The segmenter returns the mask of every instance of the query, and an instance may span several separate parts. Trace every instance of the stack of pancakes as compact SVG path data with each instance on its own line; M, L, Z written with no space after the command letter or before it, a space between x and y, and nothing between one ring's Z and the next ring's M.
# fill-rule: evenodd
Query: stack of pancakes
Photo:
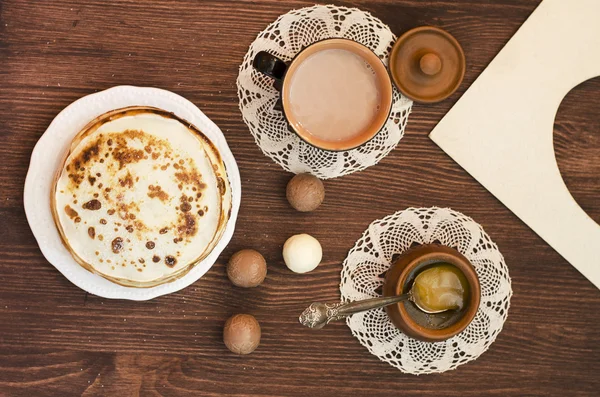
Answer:
M77 262L85 268L121 285L137 287L151 287L180 278L211 252L223 233L231 211L231 191L224 164L216 147L194 126L170 113L159 109L144 107L131 107L110 112L101 116L89 124L74 138L69 151L56 175L51 200L53 216L63 241Z

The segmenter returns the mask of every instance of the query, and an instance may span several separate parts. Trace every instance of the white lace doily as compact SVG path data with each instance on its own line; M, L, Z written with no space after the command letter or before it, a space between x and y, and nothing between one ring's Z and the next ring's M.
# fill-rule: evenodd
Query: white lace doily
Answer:
M455 210L435 208L410 208L373 222L351 250L343 265L340 288L343 302L378 297L385 273L391 264L392 257L405 251L415 244L439 243L455 248L467 257L477 271L481 287L481 300L479 309L472 323L461 333L446 341L431 343L418 341L403 334L391 322L383 308L353 315L346 320L354 336L377 357L404 372L418 375L446 371L477 358L489 347L501 330L506 319L512 293L511 282L503 256L482 227L470 218Z
M273 87L273 80L254 70L252 66L252 61L258 52L264 50L286 61L290 61L303 48L322 39L338 37L351 39L361 43L375 52L387 65L389 53L396 37L385 24L370 14L355 8L318 5L291 11L281 16L260 33L251 45L240 67L237 83L240 108L245 122L263 153L282 166L285 170L296 173L310 173L322 179L334 178L362 170L377 163L396 147L403 135L408 116L413 102L401 95L395 88L392 109L388 122L375 138L361 147L349 151L337 152L323 151L310 145L288 130L287 125L282 112L273 109L280 93Z

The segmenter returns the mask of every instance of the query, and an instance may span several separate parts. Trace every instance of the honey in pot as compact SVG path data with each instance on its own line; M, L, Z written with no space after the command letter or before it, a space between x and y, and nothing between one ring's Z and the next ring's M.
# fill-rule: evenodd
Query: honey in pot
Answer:
M447 263L438 263L420 272L415 279L412 289L413 299L417 306L427 312L437 312L449 310L459 310L463 308L469 295L469 285L463 273L456 267Z

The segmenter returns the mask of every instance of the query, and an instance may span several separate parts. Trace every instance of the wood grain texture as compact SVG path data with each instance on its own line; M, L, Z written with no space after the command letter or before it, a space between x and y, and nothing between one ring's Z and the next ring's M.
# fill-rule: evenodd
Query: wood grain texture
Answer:
M250 43L266 25L290 9L314 4L308 1L166 1L40 1L0 0L0 273L0 396L226 396L328 396L332 395L377 396L597 396L600 385L600 292L426 137L431 130L536 7L540 0L489 0L437 1L403 0L338 1L342 5L362 7L383 20L397 33L427 23L448 29L462 43L469 63L464 84L449 100L432 106L415 105L401 145L378 165L360 173L326 182L326 201L318 211L308 214L296 213L285 201L285 185L291 176L261 154L239 114L235 83L238 67ZM91 296L71 284L42 257L24 216L22 190L32 148L57 113L79 97L120 84L160 87L181 94L199 106L223 130L238 162L243 183L243 198L236 233L217 263L201 280L180 292L146 302L113 301ZM505 328L491 348L477 360L449 373L417 377L403 374L374 357L354 339L344 323L335 323L318 333L301 328L297 316L311 300L339 300L339 272L346 253L372 220L411 206L449 206L479 221L503 251L513 282L514 295ZM556 121L555 144L559 167L575 198L596 221L600 221L600 143L598 110L600 86L595 79L575 89L563 102ZM222 326L229 315L239 312L254 314L264 330L260 347L246 358L229 354L221 340ZM244 247L262 251L268 262L268 275L263 285L250 291L233 287L227 280L224 264L232 253ZM288 236L307 231L319 239L324 247L324 262L311 274L294 275L284 267L280 249Z

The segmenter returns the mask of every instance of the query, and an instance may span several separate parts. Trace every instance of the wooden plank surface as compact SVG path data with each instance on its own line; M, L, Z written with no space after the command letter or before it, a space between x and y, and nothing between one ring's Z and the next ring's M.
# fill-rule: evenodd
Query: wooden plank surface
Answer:
M469 66L461 89L447 101L436 105L415 105L402 144L377 166L357 174L326 182L326 202L316 213L300 214L288 207L283 189L291 176L261 154L240 116L235 85L238 67L250 43L266 25L290 9L314 4L307 1L67 1L0 0L0 396L185 396L190 395L325 396L336 395L377 396L598 396L600 379L600 292L428 139L427 134L492 59L537 5L540 0L431 1L403 0L339 1L339 5L358 6L373 13L398 33L426 23L448 29L463 44ZM228 247L205 277L183 291L147 302L114 301L91 296L71 284L42 257L24 216L22 190L32 148L57 112L79 97L120 84L160 87L181 94L199 106L224 132L238 162L243 183L243 198L236 233ZM449 206L470 216L482 224L503 252L513 281L514 296L505 328L488 352L475 361L444 374L419 377L403 374L369 354L340 322L316 333L297 324L297 316L311 300L339 300L339 274L344 256L371 221L409 206ZM555 130L556 157L566 182L579 204L600 223L600 117L600 83L597 79L583 84L568 95L558 114ZM263 329L262 345L248 357L230 355L220 340L225 318L238 311L255 314ZM236 289L227 281L224 264L234 251L249 247L262 251L268 262L268 277L261 287L251 290ZM294 275L282 264L281 247L287 236L308 231L322 242L325 257L318 269L307 275Z

